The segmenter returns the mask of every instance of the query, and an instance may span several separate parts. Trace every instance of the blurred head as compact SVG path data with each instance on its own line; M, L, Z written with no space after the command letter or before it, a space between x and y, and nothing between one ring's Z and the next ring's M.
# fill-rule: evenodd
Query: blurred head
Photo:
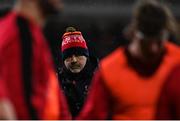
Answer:
M81 33L82 32L76 31L76 29L72 27L68 27L62 38L63 39L61 48L63 61L64 61L64 64L68 70L69 70L73 73L78 73L82 71L85 66L87 61L87 59L89 56L88 48L87 47L86 42Z
M154 0L140 0L136 6L134 12L134 14L132 22L129 28L131 29L132 41L137 41L139 45L140 49L141 52L144 57L149 59L149 57L153 58L161 54L164 48L164 43L168 38L169 28L172 27L171 24L172 16L169 10L163 5Z
M149 60L149 58L154 58L151 60L158 58L159 58L159 57L164 51L164 44L167 39L167 31L163 30L165 31L161 31L160 35L156 36L151 36L153 37L146 36L140 31L136 31L135 34L135 41L138 41L140 50L143 57L145 59Z
M25 17L34 21L36 21L36 23L37 23L41 26L43 26L45 23L46 19L50 16L59 14L60 11L61 13L62 5L62 1L60 0L16 0L16 3L13 10L14 10Z

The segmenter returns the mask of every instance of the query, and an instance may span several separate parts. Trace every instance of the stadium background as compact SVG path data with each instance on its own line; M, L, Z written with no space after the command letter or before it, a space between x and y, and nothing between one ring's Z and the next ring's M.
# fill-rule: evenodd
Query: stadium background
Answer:
M128 41L123 37L122 32L125 26L127 26L130 21L130 18L132 14L132 6L136 0L64 0L64 7L58 18L56 17L52 17L48 20L46 25L44 29L45 34L49 41L53 54L55 57L55 62L58 66L58 62L61 57L60 53L61 37L66 27L71 26L75 27L83 33L84 37L88 42L92 53L100 59L104 57L111 52L120 45L125 45ZM180 0L160 0L166 3L171 9L177 20L178 24L178 29L180 24ZM0 10L1 16L13 6L14 0L0 0ZM173 35L170 40L180 45L179 39L179 35Z

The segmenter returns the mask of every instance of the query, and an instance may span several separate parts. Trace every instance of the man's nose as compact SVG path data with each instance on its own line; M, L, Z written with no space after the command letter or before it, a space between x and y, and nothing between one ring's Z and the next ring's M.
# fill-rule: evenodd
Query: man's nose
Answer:
M74 55L72 55L72 62L77 62L77 57Z

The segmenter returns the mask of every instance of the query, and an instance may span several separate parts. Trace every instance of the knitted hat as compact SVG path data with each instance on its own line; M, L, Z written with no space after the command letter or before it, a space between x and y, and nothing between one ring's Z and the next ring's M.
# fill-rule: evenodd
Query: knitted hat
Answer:
M89 56L89 54L85 39L83 37L80 31L76 31L76 29L72 27L68 27L66 30L66 34L65 32L64 35L62 37L62 43L61 47L62 57L64 61L67 57L69 57L74 54L75 55L83 55L87 57Z

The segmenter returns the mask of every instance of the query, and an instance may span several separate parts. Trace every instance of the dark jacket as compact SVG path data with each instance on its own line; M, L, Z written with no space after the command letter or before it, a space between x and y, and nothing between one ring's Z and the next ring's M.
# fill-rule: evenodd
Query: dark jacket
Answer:
M67 70L65 66L58 72L58 75L61 85L66 96L67 101L69 106L69 109L73 117L77 116L80 111L82 107L84 102L87 95L88 89L92 79L94 72L98 65L98 62L96 58L95 57L91 57L89 58L88 58L87 62L84 68L80 73L76 74L77 73L72 73L68 70Z

